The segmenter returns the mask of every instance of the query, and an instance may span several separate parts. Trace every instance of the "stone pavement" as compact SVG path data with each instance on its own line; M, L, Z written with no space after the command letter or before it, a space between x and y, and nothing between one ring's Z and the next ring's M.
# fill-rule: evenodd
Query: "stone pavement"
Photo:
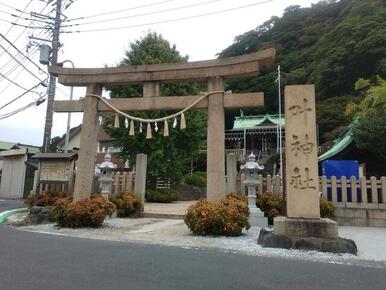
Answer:
M168 218L183 219L183 218L186 213L188 207L193 204L197 202L198 201L176 201L178 202L168 203L155 203L145 202L144 207L144 212L143 216L145 217L152 218Z

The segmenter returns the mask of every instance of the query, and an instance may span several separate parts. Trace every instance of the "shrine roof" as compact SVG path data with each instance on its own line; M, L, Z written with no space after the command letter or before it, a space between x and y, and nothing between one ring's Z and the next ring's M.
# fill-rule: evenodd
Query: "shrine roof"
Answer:
M277 114L265 114L267 115L247 116L240 116L235 118L232 130L248 129L255 128L260 126L275 125L280 125L280 123L282 127L285 127L285 121L284 114L283 114L280 119Z
M353 141L352 133L350 129L344 135L334 141L335 145L327 151L318 157L318 162L326 160L338 154L348 147Z

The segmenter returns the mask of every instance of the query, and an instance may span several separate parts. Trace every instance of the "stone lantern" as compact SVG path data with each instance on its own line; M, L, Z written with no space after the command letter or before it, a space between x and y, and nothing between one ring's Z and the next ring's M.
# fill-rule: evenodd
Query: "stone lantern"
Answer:
M258 172L264 169L264 166L258 164L255 159L256 156L252 153L248 157L248 159L246 163L240 167L242 172L245 173L245 179L244 183L248 189L248 204L250 215L250 222L251 226L255 226L264 227L268 226L268 219L264 217L264 213L256 206L256 188L259 183L257 178Z
M110 189L112 181L112 173L114 169L116 169L117 166L111 162L111 154L107 153L104 158L104 162L97 166L100 170L100 180L102 188L101 192L103 197L107 199L110 192Z

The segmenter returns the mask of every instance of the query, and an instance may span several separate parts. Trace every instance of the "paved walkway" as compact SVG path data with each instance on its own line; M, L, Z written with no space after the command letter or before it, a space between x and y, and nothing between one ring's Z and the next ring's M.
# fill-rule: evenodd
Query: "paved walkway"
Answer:
M185 214L186 214L187 208L193 204L198 201L176 201L178 202L168 203L153 203L145 202L144 207L144 217L163 218L171 218L182 219Z
M25 203L24 205L24 200L20 199L0 199L0 213L4 211L20 208L26 207Z

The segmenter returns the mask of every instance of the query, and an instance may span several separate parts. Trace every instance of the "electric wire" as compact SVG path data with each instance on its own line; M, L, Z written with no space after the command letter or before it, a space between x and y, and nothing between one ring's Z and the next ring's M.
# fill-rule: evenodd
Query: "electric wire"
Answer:
M28 28L24 28L21 32L13 41L14 44L23 34L24 34L27 29ZM9 30L5 33L5 36L7 36L8 32L15 26L12 25ZM40 12L41 13L46 9L47 5L41 9ZM4 50L0 55L0 58L5 52ZM29 23L31 24L34 22L32 21ZM41 33L45 31L43 31L38 32ZM7 48L8 50L10 46L8 46ZM28 7L25 8L25 9L26 10ZM32 0L31 1L32 3Z
M48 77L48 73L46 72L37 64L30 58L21 51L7 38L2 34L0 32L0 37L4 39L7 42L20 54L25 58L28 60L36 67L42 72L44 72Z
M21 74L24 70L23 67L20 66L19 63L16 63L15 65L8 70L6 76L8 77L13 73L18 73L12 78L16 80ZM10 82L8 85L4 87L0 94L1 95L8 89L11 84ZM38 48L36 48L33 52L32 57L38 50ZM1 82L4 79L0 79Z
M0 69L1 72L9 67L10 67L5 73L4 71L4 75L8 77L20 66L20 64L16 62L14 62L14 59L10 58ZM38 47L35 47L27 53L27 56L31 58L35 55L38 49ZM20 60L23 64L26 63L26 59L21 58ZM20 54L16 54L15 57L18 57L19 55ZM1 83L2 79L0 76L0 81ZM13 64L13 66L9 66ZM27 44L26 47L28 46Z
M10 117L16 114L26 110L27 109L33 106L38 106L46 100L45 98L44 100L45 95L43 96L42 96L37 100L28 104L25 106L11 112L5 113L7 114L0 115L0 120Z
M0 110L4 108L13 103L28 93L33 91L35 89L43 83L39 83L35 85L18 96L14 98L13 99L2 106L1 105Z
M28 90L19 84L10 79L6 76L4 75L0 72L0 76L7 80L11 83L15 85L24 90Z
M7 31L6 31L4 35L7 36L14 26L12 24ZM25 11L33 1L34 0L31 0L25 7L23 11L22 12L26 12ZM19 17L14 21L17 22L19 18L22 14L22 13L21 14L20 12ZM3 54L0 55L1 57Z
M122 29L139 27L152 25L159 24L175 22L187 20L202 17L214 15L242 9L255 6L264 4L269 2L276 1L274 0L266 0L258 2L257 2L245 5L235 7L216 11L205 13L184 17L158 21L145 23L126 26L113 27L107 28L92 29L80 30L75 30L73 31L69 30L65 31L61 31L61 33L81 33L94 32L105 31L118 30Z
M113 11L96 14L87 16L70 19L66 20L66 22L85 19L88 18L92 18L107 15L119 13L126 11L149 7L158 5L166 3L176 1L174 0L163 0L165 1L161 1L153 3L141 5L124 9L117 10Z
M225 1L223 0L209 0L211 1L206 1L182 6L169 8L155 11L132 15L122 17L99 20L81 23L76 23L67 25L63 25L60 27L69 27L74 26L87 25L104 22L118 21L119 20L138 17L151 15L174 11L181 10L194 7L211 4L216 2Z
M37 79L41 81L42 82L43 80L34 73L22 63L8 51L0 44L0 48L1 48L7 52L7 54L8 54L16 61L27 71L33 76Z

